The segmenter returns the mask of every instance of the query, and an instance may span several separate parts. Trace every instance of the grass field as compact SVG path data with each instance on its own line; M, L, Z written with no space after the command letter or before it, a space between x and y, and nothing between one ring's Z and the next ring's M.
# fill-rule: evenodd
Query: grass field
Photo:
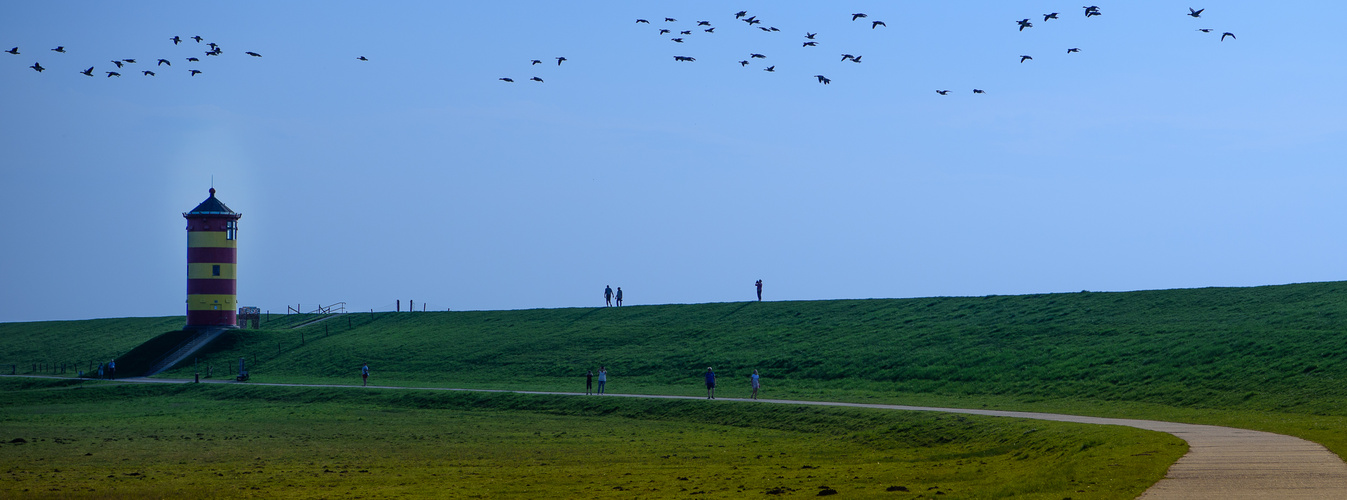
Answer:
M1133 498L1163 475L1169 464L1187 450L1182 441L1169 435L1128 428L921 413L698 401L669 401L467 393L190 385L117 385L113 383L18 380L0 380L5 396L0 406L0 497L121 498L217 498L263 496L280 498L545 497L815 497L826 487L850 498L959 498L1094 499Z

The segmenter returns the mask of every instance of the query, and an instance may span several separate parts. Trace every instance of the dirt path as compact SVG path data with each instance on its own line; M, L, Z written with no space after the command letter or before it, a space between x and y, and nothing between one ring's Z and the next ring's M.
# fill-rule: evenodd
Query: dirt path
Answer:
M723 398L717 400L780 404L850 407L911 411L928 411L1107 425L1121 425L1173 434L1189 443L1190 451L1172 466L1165 477L1139 497L1145 500L1172 500L1210 499L1227 500L1258 499L1296 500L1347 499L1347 465L1337 456L1319 444L1290 436L1226 427L1141 420L1075 416L1044 413L871 404L784 400ZM400 390L429 390L533 394L567 396L584 396L579 393L557 392L370 386L363 389ZM248 382L249 385L362 389L362 386L322 384L287 384ZM625 394L609 394L603 397L670 399L703 399L698 397ZM140 378L121 381L141 383L182 383L190 381ZM212 380L208 383L236 383L231 381Z

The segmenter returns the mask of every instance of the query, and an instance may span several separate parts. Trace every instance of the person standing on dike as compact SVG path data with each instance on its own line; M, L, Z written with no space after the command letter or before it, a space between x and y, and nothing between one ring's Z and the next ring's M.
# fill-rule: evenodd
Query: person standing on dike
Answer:
M755 400L757 399L758 393L760 386L760 381L758 371L755 369L750 377L751 394L751 398Z
M623 297L623 293L621 287L618 287L615 296L617 306L620 307L622 306Z
M586 377L586 395L592 395L593 379L593 370L588 370Z
M611 307L612 303L613 291L610 285L606 285L604 295L606 306L604 307Z
M708 367L705 376L705 382L708 393L708 399L715 399L714 395L715 383L715 375L711 367Z
M598 381L597 394L602 396L605 392L605 387L607 379L607 374L606 367L601 366L598 376Z
M362 381L362 386L367 386L367 384L369 373L369 367L367 362L363 364L361 369Z
M755 282L757 297L758 302L762 301L762 293L763 283L761 279L760 279Z

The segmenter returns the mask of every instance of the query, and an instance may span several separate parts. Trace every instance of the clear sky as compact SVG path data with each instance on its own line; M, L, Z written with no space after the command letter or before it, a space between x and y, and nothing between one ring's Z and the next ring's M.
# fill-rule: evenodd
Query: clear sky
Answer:
M5 1L0 36L0 72L0 321L184 314L185 306L185 213L206 197L213 178L221 200L240 213L239 303L274 311L345 301L351 310L391 310L399 298L440 310L599 306L604 285L623 288L628 305L748 300L760 278L768 300L970 295L1254 285L1347 279L1344 189L1347 185L1347 45L1341 38L1347 2L1133 1L1100 4L1101 16L1086 18L1080 2L706 1L576 2L93 2ZM219 44L224 53L209 57L194 35ZM740 8L763 22L753 27L734 18ZM817 33L818 47L802 47L807 32ZM111 59L137 59L118 70Z

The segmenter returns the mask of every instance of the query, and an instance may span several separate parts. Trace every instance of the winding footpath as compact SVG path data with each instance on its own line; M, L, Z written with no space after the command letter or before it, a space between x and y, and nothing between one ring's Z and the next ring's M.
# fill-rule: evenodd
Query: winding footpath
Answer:
M1347 499L1347 465L1337 456L1319 444L1286 435L1226 427L1143 420L1076 416L1046 413L872 404L763 399L718 398L717 400L779 404L849 407L910 411L927 411L1106 425L1120 425L1172 434L1186 441L1191 449L1168 470L1166 477L1147 490L1140 498L1144 500L1181 500L1204 499L1235 500L1249 499L1270 500L1330 500ZM581 393L442 388L426 388L316 384L291 384L248 382L247 385L392 390L425 390L508 393L566 396L585 396ZM608 394L602 397L616 397L662 399L704 399L699 397L626 394ZM133 378L120 381L138 383L185 383L191 380ZM237 383L232 381L213 380L206 383Z

